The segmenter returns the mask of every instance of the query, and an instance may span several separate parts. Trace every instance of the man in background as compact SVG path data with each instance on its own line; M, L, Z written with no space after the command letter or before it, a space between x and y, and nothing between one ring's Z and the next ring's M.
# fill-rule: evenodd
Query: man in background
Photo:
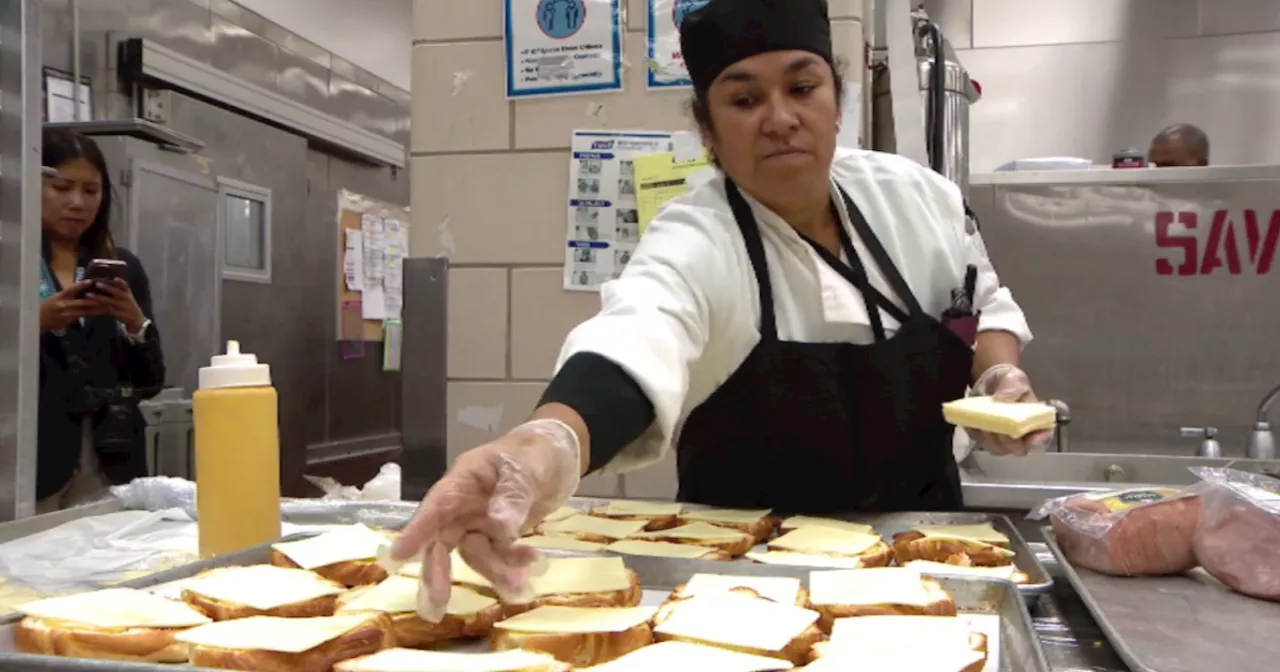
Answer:
M1206 134L1199 128L1190 124L1180 123L1168 127L1159 132L1152 140L1149 147L1148 159L1153 167L1201 167L1209 165L1209 142Z

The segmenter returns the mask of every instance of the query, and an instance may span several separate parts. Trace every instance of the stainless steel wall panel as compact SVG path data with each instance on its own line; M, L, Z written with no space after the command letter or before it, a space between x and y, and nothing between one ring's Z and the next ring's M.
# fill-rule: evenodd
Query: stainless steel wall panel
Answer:
M311 62L327 71L331 68L332 53L282 27L268 20L263 37L279 46L282 50L298 56Z
M276 88L279 69L278 56L278 47L264 38L238 25L215 15L212 19L212 33L215 41L210 64L222 71L227 72L251 83L270 89Z
M973 47L980 48L1077 43L1193 36L1198 34L1199 0L980 0L973 3Z
M41 184L40 171L41 48L40 9L36 0L13 0L0 4L0 520L9 520L34 514L39 370L39 284Z
M1280 4L1270 0L1200 0L1200 34L1205 35L1218 35L1253 32L1280 31Z
M324 109L328 103L328 83L329 71L312 61L281 49L277 53L278 70L276 74L275 88L293 99L316 109Z
M420 498L434 482L444 474L447 465L446 410L447 329L446 324L448 289L448 260L444 258L415 258L404 260L404 326L405 344L402 360L403 394L402 434L403 498L410 500Z
M1273 213L1280 209L1280 177L1252 180L1131 184L1076 183L975 186L973 206L981 218L985 241L1001 278L1024 309L1036 337L1023 358L1040 396L1064 399L1072 408L1071 442L1073 451L1194 454L1196 441L1178 438L1181 426L1216 426L1226 455L1242 457L1256 405L1265 391L1280 381L1280 350L1275 347L1280 318L1274 307L1280 268L1259 275L1251 261L1243 209L1256 210L1263 241ZM1196 263L1200 266L1210 245L1214 212L1227 210L1242 266L1234 274L1227 268L1189 277L1157 274L1156 259L1181 261L1178 251L1157 247L1155 232L1157 212L1194 212L1198 218Z

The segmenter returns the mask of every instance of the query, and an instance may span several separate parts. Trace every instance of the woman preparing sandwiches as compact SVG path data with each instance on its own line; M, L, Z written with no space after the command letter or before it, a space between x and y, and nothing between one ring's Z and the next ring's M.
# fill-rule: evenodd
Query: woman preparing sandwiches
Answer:
M960 509L963 501L952 446L953 428L942 419L941 404L973 393L1013 401L1035 400L1018 355L1031 336L1023 313L999 281L977 233L967 231L964 203L955 185L900 155L837 149L843 80L833 55L825 0L713 0L683 20L680 42L694 88L693 114L720 175L664 208L651 223L625 272L602 288L602 311L569 333L556 372L531 420L501 438L463 454L426 497L392 552L403 559L428 551L424 578L432 604L445 604L449 587L449 549L458 548L469 565L503 587L518 588L534 552L512 543L522 529L566 502L584 473L603 469L615 473L644 467L677 450L680 500L723 507L768 508L790 513ZM1021 454L1049 437L1044 431L1019 440L985 434L974 437L992 453Z

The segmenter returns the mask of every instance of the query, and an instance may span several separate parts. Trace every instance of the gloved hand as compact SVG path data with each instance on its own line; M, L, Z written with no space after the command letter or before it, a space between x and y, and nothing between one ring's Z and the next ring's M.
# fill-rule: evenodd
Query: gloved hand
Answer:
M541 521L544 517L565 503L576 489L580 478L578 438L568 425L556 420L543 419L527 422L501 438L462 454L443 478L433 485L383 562L394 566L419 556L423 563L418 602L419 616L434 623L442 619L451 588L450 553L455 547L468 565L493 583L496 592L506 601L527 601L526 582L538 554L534 549L513 544L525 528Z
M997 400L1011 402L1033 402L1038 400L1031 388L1027 374L1018 367L1008 363L996 365L986 370L972 386L972 394L976 396L991 396ZM1019 439L1004 435L996 434L974 429L967 429L968 434L979 444L993 454L1002 455L1026 455L1031 449L1039 447L1048 442L1052 436L1052 430L1043 430L1030 433Z

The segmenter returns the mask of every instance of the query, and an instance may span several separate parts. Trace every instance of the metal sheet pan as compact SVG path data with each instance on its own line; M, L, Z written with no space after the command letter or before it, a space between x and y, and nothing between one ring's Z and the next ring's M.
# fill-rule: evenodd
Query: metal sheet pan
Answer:
M1051 672L1025 604L1011 582L991 580L952 579L944 577L939 580L953 596L961 615L987 634L991 653L987 672ZM809 570L791 567L695 560L677 560L628 556L624 561L638 575L643 586L646 602L657 603L675 586L686 582L696 573L714 573L747 576L782 576L798 578L807 586ZM57 672L152 672L174 669L172 665L135 664L29 655L14 652L13 633L17 618L0 621L0 669L27 669ZM130 587L150 589L170 596L181 581L212 567L268 562L270 545L263 545L237 553L165 571L127 583ZM475 649L475 643L458 645L459 649Z
M1044 533L1046 544L1058 561L1064 574L1125 663L1135 672L1202 672L1206 670L1229 670L1233 672L1262 672L1276 669L1275 629L1280 622L1280 604L1254 599L1235 593L1200 569L1182 575L1163 577L1113 577L1082 568L1076 569L1065 558L1050 527L1045 526Z
M1053 586L1053 578L1043 566L1018 529L1007 516L977 512L903 512L886 514L838 514L825 517L869 524L888 541L896 533L905 532L918 525L964 525L988 523L1010 539L1010 549L1016 553L1014 563L1017 568L1028 576L1028 583L1018 585L1019 592L1030 599L1049 592ZM584 511L622 498L597 498L575 497L570 502L570 506ZM732 563L757 564L746 558L736 558ZM684 504L689 509L711 508L693 504ZM753 550L765 550L762 545Z

